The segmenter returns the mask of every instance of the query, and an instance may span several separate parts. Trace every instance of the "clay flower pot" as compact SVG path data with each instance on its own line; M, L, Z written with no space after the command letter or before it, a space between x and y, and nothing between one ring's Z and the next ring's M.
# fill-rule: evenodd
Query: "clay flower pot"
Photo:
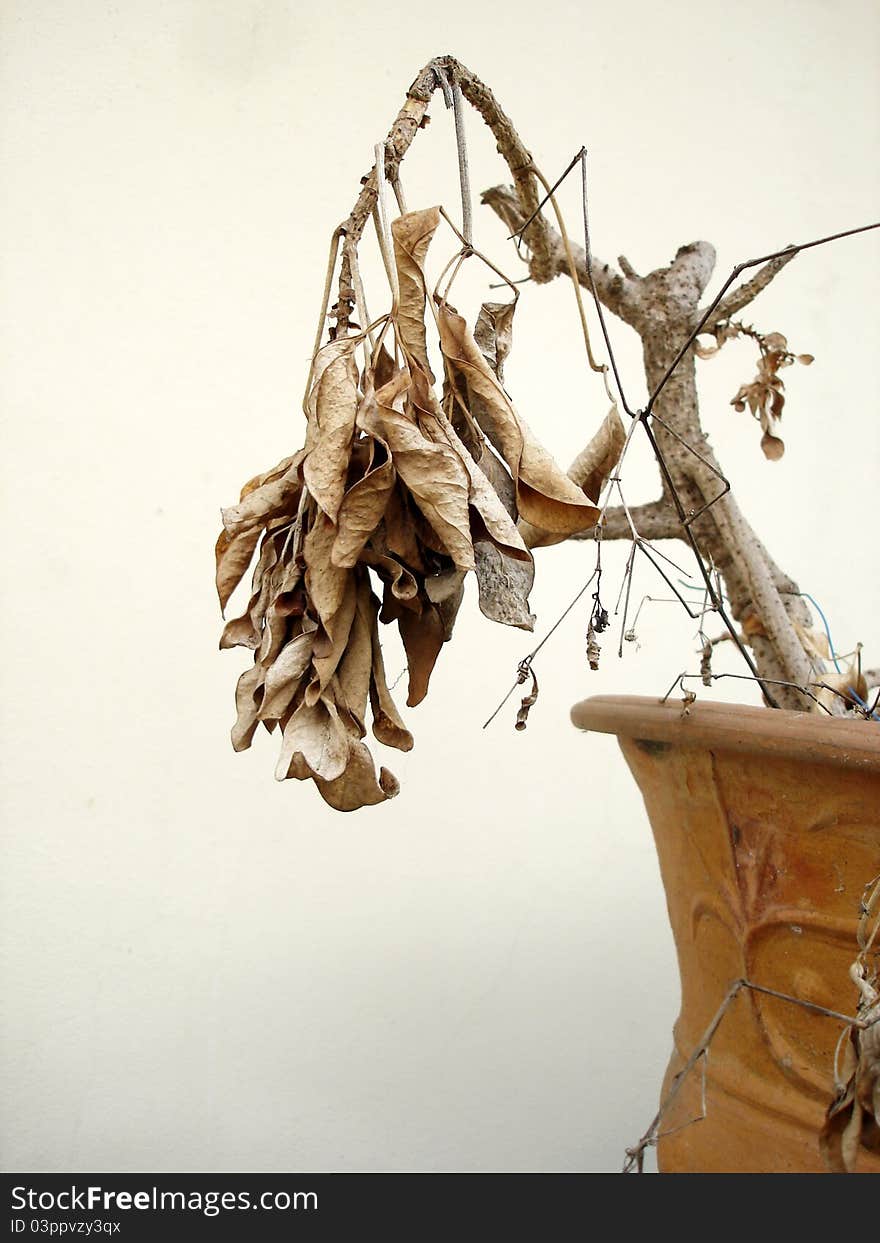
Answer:
M698 1043L731 984L740 978L853 1016L858 996L847 972L857 953L856 927L863 888L880 870L880 729L866 723L712 702L696 702L685 712L681 700L662 704L651 698L600 696L574 706L571 717L579 728L615 734L642 793L653 830L679 962L682 1002L662 1095ZM781 1000L744 989L731 1004L713 1040L705 1067L706 1117L686 1126L701 1114L703 1085L700 1064L687 1078L661 1128L658 1158L661 1171L822 1172L818 1137L833 1089L833 1054L843 1024ZM880 1155L861 1150L858 1172L880 1172Z

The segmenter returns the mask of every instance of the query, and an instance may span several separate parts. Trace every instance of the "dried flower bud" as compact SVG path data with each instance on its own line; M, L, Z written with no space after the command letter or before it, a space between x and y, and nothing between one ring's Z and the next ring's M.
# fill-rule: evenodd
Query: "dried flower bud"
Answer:
M783 456L785 447L782 439L774 435L769 432L765 432L761 440L761 447L764 454L767 459L773 461L779 460Z

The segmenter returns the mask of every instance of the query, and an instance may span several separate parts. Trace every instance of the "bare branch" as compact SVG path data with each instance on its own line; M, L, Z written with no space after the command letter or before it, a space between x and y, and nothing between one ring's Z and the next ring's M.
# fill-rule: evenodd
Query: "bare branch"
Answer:
M684 538L682 527L671 504L661 499L650 503L629 507L629 514L639 535L647 540ZM623 506L614 506L607 509L605 513L602 538L610 540L632 539L632 531ZM595 535L594 527L569 537L576 540L594 539Z
M746 307L768 286L775 277L795 256L797 252L792 252L771 260L757 271L756 275L736 289L719 303L705 327L705 331L710 331L714 325L726 321Z
M530 154L489 88L465 66L451 56L441 56L428 63L414 81L385 141L385 173L389 183L396 183L399 167L417 132L426 122L427 108L434 93L445 82L459 88L463 96L475 108L495 137L498 150L508 167L516 185L511 192L522 210L522 220L527 219L538 207L538 185ZM333 311L337 321L336 335L344 334L355 305L353 272L355 252L377 201L377 175L375 165L363 181L363 186L352 211L342 227L344 235L338 299ZM557 239L539 212L528 231L534 279L547 281L557 274Z
M635 301L637 286L635 281L625 277L594 254L592 258L593 274L598 296L607 308L627 322L631 320L631 309ZM536 255L533 245L533 230L541 218L540 214L524 233L524 238L530 249L530 271L536 282L540 276L545 281L557 275L568 274L568 263L561 237L556 230L544 222L544 250L537 255L540 266L536 276ZM529 212L525 211L514 188L510 186L497 186L482 192L482 202L491 207L513 233L517 233L529 217ZM579 285L589 288L584 249L572 242L571 246ZM551 270L547 276L542 274L547 271L548 255Z

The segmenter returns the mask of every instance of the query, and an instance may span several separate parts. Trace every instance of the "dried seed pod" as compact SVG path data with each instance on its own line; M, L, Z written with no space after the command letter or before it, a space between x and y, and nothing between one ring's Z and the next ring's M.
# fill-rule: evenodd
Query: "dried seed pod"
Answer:
M530 667L529 672L532 679L532 687L531 692L522 699L517 715L515 726L516 731L522 731L526 729L528 715L531 708L537 700L539 692L538 682L535 673Z
M597 598L593 614L592 623L596 633L601 633L608 628L610 621L608 612L601 604Z
M712 673L711 662L712 648L711 644L707 640L702 649L700 671L703 685L708 687L712 685Z
M591 670L595 671L599 670L600 647L596 638L596 631L591 621L588 628L587 635L587 646L586 650L589 666Z

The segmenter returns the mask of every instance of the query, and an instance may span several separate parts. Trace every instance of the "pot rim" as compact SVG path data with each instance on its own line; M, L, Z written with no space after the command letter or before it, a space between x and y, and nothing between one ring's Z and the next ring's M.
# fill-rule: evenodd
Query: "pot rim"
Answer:
M880 773L880 729L871 722L821 717L793 711L714 701L697 700L684 710L680 699L663 701L646 696L600 695L581 701L571 708L571 721L581 730L614 734L635 740L683 746L771 755Z

